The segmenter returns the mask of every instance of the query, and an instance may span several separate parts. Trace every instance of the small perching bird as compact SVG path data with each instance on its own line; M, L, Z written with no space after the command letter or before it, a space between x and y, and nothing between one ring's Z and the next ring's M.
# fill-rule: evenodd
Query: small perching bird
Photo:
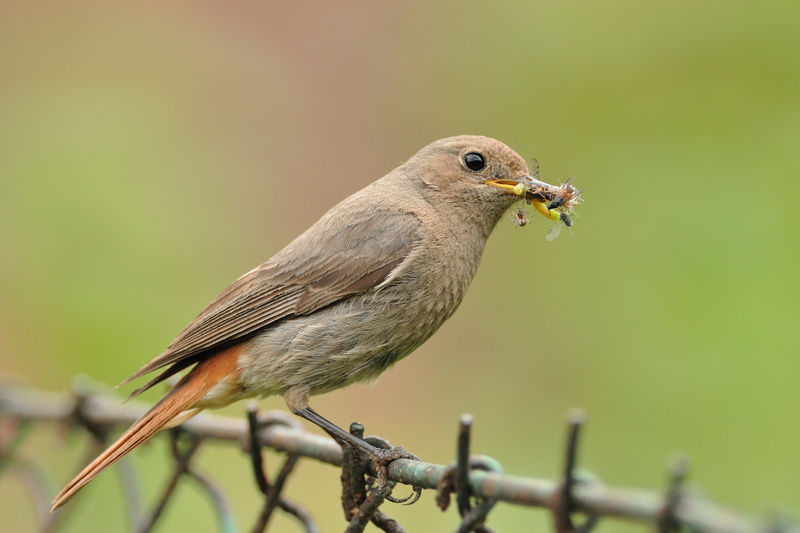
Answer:
M432 142L385 176L340 202L275 256L236 280L184 329L166 350L125 381L159 370L159 374L134 392L133 396L190 367L188 371L156 405L83 470L54 498L53 509L59 507L95 476L164 427L177 425L206 407L222 407L240 399L282 394L290 410L382 462L410 455L402 449L381 450L357 439L309 408L309 396L374 378L427 340L458 307L478 267L486 239L505 211L516 201L523 190L548 201L557 189L529 176L526 162L508 146L494 139L477 136L458 136Z

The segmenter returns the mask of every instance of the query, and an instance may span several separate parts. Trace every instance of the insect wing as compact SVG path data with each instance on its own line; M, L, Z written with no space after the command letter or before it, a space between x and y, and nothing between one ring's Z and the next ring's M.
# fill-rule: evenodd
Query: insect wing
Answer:
M561 222L557 222L555 225L550 228L546 234L546 241L550 242L556 239L560 235L561 229L563 224Z
M538 159L534 158L530 161L529 166L529 174L533 179L538 180L539 178L539 164Z

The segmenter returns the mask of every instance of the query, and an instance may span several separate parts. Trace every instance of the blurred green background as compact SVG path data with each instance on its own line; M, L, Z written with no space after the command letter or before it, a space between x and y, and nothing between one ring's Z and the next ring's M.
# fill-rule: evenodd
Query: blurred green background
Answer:
M489 241L481 268L460 310L428 343L372 385L357 386L316 398L314 406L341 425L352 420L433 462L447 463L453 458L458 414L475 414L474 451L497 457L511 474L555 478L561 466L566 410L580 405L590 413L579 461L609 484L663 489L668 459L681 450L693 461L692 478L714 500L749 513L800 509L797 328L800 219L796 205L800 180L800 4L782 1L738 4L727 2L466 2L210 3L76 3L0 2L0 368L5 379L53 390L67 390L77 373L111 386L159 352L228 283L275 252L339 200L387 172L434 138L466 133L494 136L541 164L543 178L558 181L574 175L586 198L572 232L549 244L543 237L550 224L538 216L523 230L506 217ZM220 481L245 531L256 518L258 500L244 456L233 447L205 447L196 464ZM336 469L304 461L287 492L313 512L325 532L343 530ZM76 502L63 530L87 532L121 529L125 518L116 475L103 475ZM81 452L77 442L64 446L53 430L39 430L25 453L40 457L58 485L72 476ZM216 531L214 517L196 487L184 486L159 530ZM459 521L455 512L440 513L429 492L413 507L391 506L385 510L411 531L451 531ZM8 478L0 479L0 511L6 531L34 531L34 509L25 493ZM499 531L550 531L548 514L540 510L499 505L488 523ZM151 502L166 476L163 440L133 454ZM600 533L644 531L641 527L607 521ZM293 522L278 516L273 531L296 531ZM270 398L263 408L284 408L281 398ZM241 417L243 404L224 411Z

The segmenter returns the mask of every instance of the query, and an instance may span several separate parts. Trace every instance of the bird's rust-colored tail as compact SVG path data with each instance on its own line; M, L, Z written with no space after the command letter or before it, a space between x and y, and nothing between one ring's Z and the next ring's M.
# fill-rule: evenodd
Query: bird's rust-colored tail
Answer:
M62 490L53 500L51 512L59 507L103 470L117 461L133 449L147 440L185 410L189 409L223 378L236 378L239 346L233 346L200 362L169 391L160 401L135 423L116 441L87 466L70 482Z

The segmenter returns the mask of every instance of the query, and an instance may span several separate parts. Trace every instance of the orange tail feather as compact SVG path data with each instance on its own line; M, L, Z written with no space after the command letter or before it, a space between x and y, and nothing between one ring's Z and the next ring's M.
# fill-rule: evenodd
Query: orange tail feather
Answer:
M51 512L59 507L102 471L120 459L136 447L146 441L183 411L190 408L221 380L239 371L236 365L240 346L234 346L200 362L185 376L152 408L128 429L125 433L79 473L72 481L67 484L55 498L52 503Z

